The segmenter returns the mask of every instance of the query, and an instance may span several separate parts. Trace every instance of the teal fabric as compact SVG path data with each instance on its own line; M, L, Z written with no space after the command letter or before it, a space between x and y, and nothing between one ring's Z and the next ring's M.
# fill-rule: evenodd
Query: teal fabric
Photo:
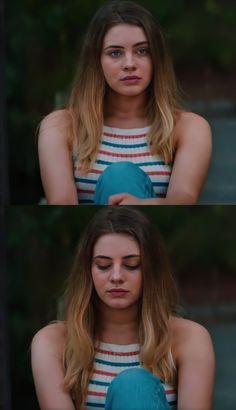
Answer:
M108 200L111 195L121 193L128 193L142 199L147 198L152 198L157 197L153 189L152 183L148 175L135 164L130 162L118 162L108 166L98 179L95 192L94 199L94 203L98 205L104 205L108 204Z
M109 387L106 398L105 406L105 410L171 410L167 400L163 386L159 378L155 376L145 369L141 368L135 368L133 369L129 369L122 372L114 378Z

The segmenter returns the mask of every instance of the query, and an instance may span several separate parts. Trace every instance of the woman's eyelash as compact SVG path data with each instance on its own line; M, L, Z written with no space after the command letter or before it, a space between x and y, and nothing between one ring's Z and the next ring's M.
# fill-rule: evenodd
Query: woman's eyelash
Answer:
M124 265L124 267L130 270L134 270L140 267L140 264L136 264L138 265Z
M126 269L133 270L138 269L140 266L140 264L133 265L129 265L125 264L123 265ZM97 264L98 269L103 270L107 270L113 266L111 264L107 265L101 265Z
M97 267L101 270L105 270L109 269L112 265L101 265L97 264Z
M140 55L147 55L149 53L149 49L144 47L140 48L139 48L135 51ZM122 51L120 50L111 50L113 51L109 51L108 55L110 55L112 57L120 57L122 53Z
M142 47L144 48L139 48L137 51L139 54L144 55L148 54L149 50L150 49L146 48Z
M113 50L108 53L111 57L119 57L121 55L121 51L119 50Z

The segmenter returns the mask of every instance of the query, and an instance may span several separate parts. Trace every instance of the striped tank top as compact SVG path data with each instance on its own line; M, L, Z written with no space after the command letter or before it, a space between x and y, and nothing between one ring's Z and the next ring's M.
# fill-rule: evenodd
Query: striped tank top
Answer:
M95 357L93 369L88 386L88 392L85 404L85 409L88 410L100 409L101 410L105 408L105 400L108 388L114 377L121 372L130 368L141 367L139 356L139 351L140 347L139 344L121 345L112 344L100 342L95 351ZM168 384L163 383L165 394L171 410L177 410L177 396L175 388Z
M167 192L169 181L171 174L171 165L165 162L160 156L151 154L149 144L147 139L147 135L151 127L149 126L143 128L129 129L121 129L104 126L97 157L90 171L85 175L80 175L80 164L75 154L73 155L74 175L75 182L78 194L78 199L81 204L94 204L94 194L98 178L108 166L114 163L124 161L131 162L139 166L150 178L156 195L161 198L165 197Z

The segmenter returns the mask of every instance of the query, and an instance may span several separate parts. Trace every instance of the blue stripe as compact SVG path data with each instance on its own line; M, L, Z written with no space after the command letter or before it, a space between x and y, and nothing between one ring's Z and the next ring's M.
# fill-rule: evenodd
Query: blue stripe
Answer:
M132 367L140 365L140 362L126 363L119 362L119 363L114 362L106 361L99 359L96 358L95 361L96 362L98 363L107 365L117 367Z
M79 199L79 204L94 204L94 201L92 200L88 200L82 199L84 200Z
M83 178L76 177L74 178L76 182L83 183L92 184L96 184L97 182L97 180L94 180Z
M149 162L139 163L135 163L136 165L141 166L148 166L165 165L169 165L163 161L157 161L155 162ZM102 160L96 160L96 163L99 164L106 165L110 165L114 163L115 162L111 162ZM130 161L123 161L126 162L132 162ZM119 162L118 160L117 162Z
M127 149L125 148L137 148L146 147L148 146L147 143L143 143L130 145L117 144L105 141L104 142L103 140L102 145L112 146L111 147L123 148Z
M91 407L104 409L105 407L105 403L104 405L100 404L92 403L88 402L84 403L87 405L85 406Z
M99 381L93 380L89 380L89 384L92 384L102 386L106 386L106 387L110 385L110 383L106 382Z
M139 163L136 165L143 166L149 166L164 165L169 165L163 161L156 161L154 162L149 162Z
M97 165L98 164L107 165L111 165L112 163L112 162L100 160L96 160Z
M177 400L172 401L168 401L167 399L169 405L172 406L177 404Z
M168 187L169 183L167 182L152 182L153 187L154 186L167 187Z

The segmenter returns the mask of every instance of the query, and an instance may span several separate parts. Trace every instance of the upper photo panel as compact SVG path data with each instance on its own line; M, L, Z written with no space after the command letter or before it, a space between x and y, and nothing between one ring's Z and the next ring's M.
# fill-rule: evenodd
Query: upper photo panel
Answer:
M236 165L234 153L236 149L236 91L234 86L236 79L236 50L234 45L236 10L230 2L226 5L215 1L186 4L169 0L149 1L89 1L85 3L69 0L65 3L51 2L42 4L12 1L7 8L7 61L6 70L8 85L7 105L8 109L7 134L9 138L10 204L61 205L119 205L236 204Z

